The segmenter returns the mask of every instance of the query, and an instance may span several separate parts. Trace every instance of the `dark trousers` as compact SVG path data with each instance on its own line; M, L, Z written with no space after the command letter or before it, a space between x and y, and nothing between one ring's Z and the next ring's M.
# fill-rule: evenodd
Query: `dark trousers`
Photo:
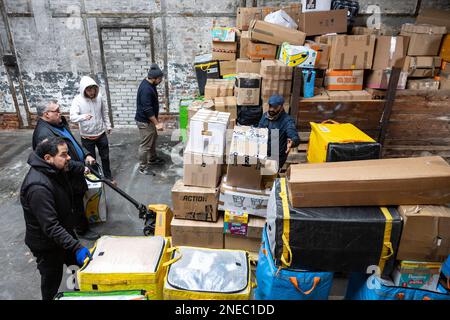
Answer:
M89 224L88 220L86 216L84 203L83 199L84 195L82 194L75 195L73 197L73 209L77 216L77 223L75 229L77 233L77 234L82 235L87 232L89 228Z
M96 147L97 147L101 160L102 165L103 173L106 178L111 180L112 176L110 167L109 152L109 144L108 139L106 133L101 134L96 140L81 138L82 146L87 149L91 153L94 158L96 158Z
M58 291L63 275L63 269L64 265L69 266L77 265L76 261L75 254L61 249L54 249L54 250L34 252L32 254L36 257L37 267L41 276L41 288L42 300L53 300Z

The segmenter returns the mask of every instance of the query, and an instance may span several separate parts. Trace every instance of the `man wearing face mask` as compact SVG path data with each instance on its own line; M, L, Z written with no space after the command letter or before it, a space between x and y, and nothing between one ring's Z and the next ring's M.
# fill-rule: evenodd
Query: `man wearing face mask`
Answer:
M279 95L272 95L269 99L269 108L268 112L264 113L258 125L259 128L269 128L269 156L271 156L270 152L272 143L271 138L272 134L271 129L279 129L279 139L279 168L281 169L283 166L291 149L297 147L300 143L300 139L293 118L284 111L284 98Z
M157 157L156 150L157 131L163 130L163 124L158 120L159 110L159 104L157 87L162 81L163 77L163 73L157 64L152 64L147 77L141 83L138 89L137 96L137 108L135 118L140 135L139 158L139 172L142 174L152 174L151 167L155 165L160 165L164 163L164 159Z
M25 242L36 258L37 266L41 276L41 291L43 300L51 300L57 294L63 275L63 265L83 265L85 259L90 256L90 251L80 243L73 229L78 218L73 206L73 198L72 189L67 177L70 159L67 143L60 137L51 137L45 139L36 146L35 151L30 154L28 163L31 167L21 186L20 201L23 208L26 227ZM83 163L76 162L71 164L73 170L84 171Z

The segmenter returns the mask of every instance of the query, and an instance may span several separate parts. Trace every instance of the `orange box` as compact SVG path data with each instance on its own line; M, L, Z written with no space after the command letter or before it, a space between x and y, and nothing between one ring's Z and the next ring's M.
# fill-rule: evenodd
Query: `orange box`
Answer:
M442 59L443 60L447 62L450 62L450 34L447 34L444 39L442 43L440 52L440 56Z
M248 43L247 52L247 57L252 60L260 60L267 59L274 60L276 57L277 50L277 46L275 45L263 43L256 43L251 41Z
M325 86L327 90L339 90L343 91L356 90L363 90L364 70L327 70L325 80Z

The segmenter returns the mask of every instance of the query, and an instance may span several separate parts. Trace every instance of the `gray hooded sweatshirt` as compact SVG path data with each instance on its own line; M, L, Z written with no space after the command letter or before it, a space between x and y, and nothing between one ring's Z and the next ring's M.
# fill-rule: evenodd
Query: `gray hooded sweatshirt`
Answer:
M109 118L109 113L107 105L103 102L101 93L99 91L99 86L91 77L83 76L80 82L80 91L73 101L70 110L70 121L79 124L80 134L83 137L96 137L101 135L107 130L111 129L111 124ZM97 93L94 99L87 98L84 93L86 88L93 85L97 87ZM93 117L89 120L84 120L85 115L90 113Z

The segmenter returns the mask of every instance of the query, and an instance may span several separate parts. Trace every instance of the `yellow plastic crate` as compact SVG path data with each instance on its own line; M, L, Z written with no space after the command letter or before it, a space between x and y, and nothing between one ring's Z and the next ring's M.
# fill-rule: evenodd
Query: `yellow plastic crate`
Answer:
M129 290L146 290L149 299L161 300L163 297L162 290L165 272L167 267L165 264L170 258L170 239L157 236L155 237L126 237L104 236L99 239L91 250L92 258L86 261L82 268L77 273L78 282L81 291L97 291L102 292L106 291ZM145 257L150 257L146 261Z
M322 123L316 123L310 122L311 128L312 129L309 140L309 144L307 154L307 158L308 162L313 163L326 162L327 157L328 145L330 143L344 143L367 142L374 142L376 141L349 122L341 124L331 120L329 120Z

